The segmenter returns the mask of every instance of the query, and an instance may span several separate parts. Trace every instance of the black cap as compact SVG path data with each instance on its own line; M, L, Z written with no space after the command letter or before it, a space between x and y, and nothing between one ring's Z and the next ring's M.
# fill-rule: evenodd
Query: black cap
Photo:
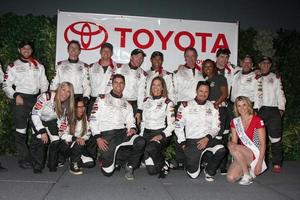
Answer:
M134 49L131 53L131 57L133 55L137 55L141 53L143 56L144 57L146 57L146 55L142 49Z
M34 49L34 47L33 42L29 41L21 41L19 44L19 48L23 48L24 46L29 45L33 51Z
M267 60L268 61L271 63L272 63L272 59L271 58L267 56L263 56L260 60L259 63L260 63Z
M101 45L101 49L105 48L109 48L111 51L112 53L113 51L113 45L110 43L104 43Z
M151 56L151 59L157 56L162 57L160 58L164 59L163 53L159 51L154 51Z

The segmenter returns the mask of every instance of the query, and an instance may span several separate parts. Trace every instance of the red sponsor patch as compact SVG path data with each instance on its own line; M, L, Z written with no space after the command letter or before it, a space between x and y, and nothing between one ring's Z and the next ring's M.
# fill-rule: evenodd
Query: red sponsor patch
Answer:
M8 74L6 72L4 75L4 80L7 80L8 78Z
M98 106L94 106L92 109L92 111L97 111L98 110Z
M40 110L43 106L44 105L40 102L38 102L36 103L34 108L37 110Z
M59 128L60 131L63 131L67 129L67 122L66 124L65 122L61 124Z
M177 121L178 120L182 119L182 114L180 113L178 113L176 117Z
M92 113L95 113L98 109L98 105L99 104L95 103L92 108Z

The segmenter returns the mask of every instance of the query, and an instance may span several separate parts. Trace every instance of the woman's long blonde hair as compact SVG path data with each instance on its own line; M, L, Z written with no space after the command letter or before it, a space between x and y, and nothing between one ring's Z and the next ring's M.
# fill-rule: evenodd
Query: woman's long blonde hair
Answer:
M76 121L76 117L74 109L74 90L73 85L69 82L62 82L58 87L56 91L55 100L55 111L59 119L60 118L66 117L69 125L70 127L71 132L75 131L75 126L74 128ZM69 87L70 91L70 96L65 102L61 102L60 98L59 98L63 87Z
M253 107L252 103L248 97L242 96L238 96L235 101L234 104L234 112L235 116L239 117L240 115L239 111L238 113L237 104L238 102L242 101L246 102L246 103L248 107L248 114L251 115L254 113L253 108Z

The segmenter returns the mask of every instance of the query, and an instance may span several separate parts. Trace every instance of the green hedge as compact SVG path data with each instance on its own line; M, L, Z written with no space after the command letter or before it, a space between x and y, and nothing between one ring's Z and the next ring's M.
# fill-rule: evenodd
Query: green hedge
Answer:
M246 30L240 30L239 37L239 57L249 53L254 56L256 62L262 54L274 57L274 70L279 70L281 75L287 98L287 110L284 117L284 143L285 159L292 160L299 159L300 153L299 147L300 117L300 87L297 87L300 82L299 76L300 72L300 33L295 31L285 30L280 30L276 32L260 31L251 28ZM24 16L19 16L9 13L4 15L0 16L0 59L4 68L18 56L17 47L20 41L25 40L33 40L35 45L35 55L45 66L48 78L50 81L53 74L55 55L56 25L56 17L52 18L43 16L34 16L30 15ZM7 99L2 91L0 91L0 153L5 153L9 154L14 153L14 149L12 133L13 132L12 113L10 105L11 102ZM170 158L174 151L169 148L166 152Z

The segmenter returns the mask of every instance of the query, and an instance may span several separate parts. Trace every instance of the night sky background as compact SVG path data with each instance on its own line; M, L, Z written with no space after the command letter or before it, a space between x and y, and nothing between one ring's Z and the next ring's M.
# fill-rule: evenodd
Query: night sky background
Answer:
M181 19L202 20L225 22L234 22L239 21L242 29L252 27L259 30L277 30L281 28L292 30L300 30L300 1L294 0L275 1L267 0L250 0L228 1L209 0L205 1L199 0L175 0L171 1L161 0L150 0L146 1L142 0L86 0L82 1L74 0L53 0L49 1L35 0L27 0L23 1L17 0L1 0L0 9L0 15L8 12L12 12L19 15L28 15L26 14L53 16L56 15L58 9L62 11L75 12L87 12L103 14L112 14L157 17Z

